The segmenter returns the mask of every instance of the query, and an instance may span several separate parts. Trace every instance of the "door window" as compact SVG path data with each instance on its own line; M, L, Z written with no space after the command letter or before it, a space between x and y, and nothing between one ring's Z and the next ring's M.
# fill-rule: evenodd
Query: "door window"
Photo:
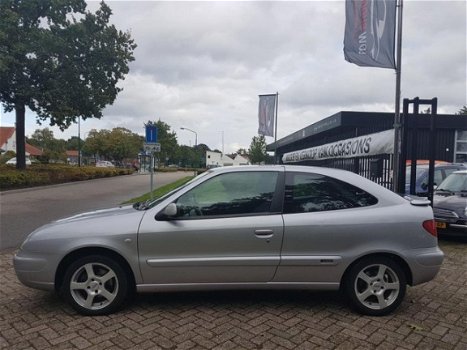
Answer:
M318 174L304 173L287 173L286 180L284 211L286 213L298 213L337 210L343 209L370 206L377 203L377 199L368 193L354 186L334 178Z
M241 172L221 174L206 181L178 198L176 202L178 214L179 218L219 217L245 215L256 215L260 213L268 213L270 210L278 176L278 172L270 172L258 171L256 172Z

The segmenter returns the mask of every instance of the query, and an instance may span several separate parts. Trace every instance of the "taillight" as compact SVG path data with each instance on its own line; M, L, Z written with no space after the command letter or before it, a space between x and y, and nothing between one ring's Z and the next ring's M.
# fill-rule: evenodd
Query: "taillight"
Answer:
M437 231L435 223L435 220L427 220L423 222L423 226L425 230L431 234L432 236L437 237Z

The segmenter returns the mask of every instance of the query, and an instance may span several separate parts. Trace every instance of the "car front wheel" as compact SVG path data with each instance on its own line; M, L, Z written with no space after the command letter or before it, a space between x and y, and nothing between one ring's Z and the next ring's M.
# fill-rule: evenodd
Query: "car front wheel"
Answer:
M345 291L349 298L351 305L356 311L366 315L375 316L387 315L398 307L401 303L404 297L406 289L406 277L402 269L396 262L389 258L385 257L369 257L357 262L350 270L345 283Z
M101 256L94 255L83 257L72 263L66 270L64 281L61 288L61 294L73 308L83 315L102 315L114 312L120 308L124 302L128 293L128 279L126 273L116 261L106 256Z

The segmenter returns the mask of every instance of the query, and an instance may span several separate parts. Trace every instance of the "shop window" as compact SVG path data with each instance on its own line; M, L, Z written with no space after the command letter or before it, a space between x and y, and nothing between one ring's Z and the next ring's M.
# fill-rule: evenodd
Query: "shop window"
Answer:
M455 155L455 162L460 163L467 163L467 130L457 130L456 133Z

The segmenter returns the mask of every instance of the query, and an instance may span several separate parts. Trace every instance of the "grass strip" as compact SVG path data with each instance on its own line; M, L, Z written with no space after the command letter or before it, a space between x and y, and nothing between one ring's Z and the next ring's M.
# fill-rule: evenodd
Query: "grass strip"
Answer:
M186 183L192 179L193 179L193 176L188 176L178 180L160 187L156 189L152 192L153 194L153 198L156 199L177 188L181 186ZM133 203L145 201L151 199L151 192L149 192L143 195L126 201L121 204L133 204Z

